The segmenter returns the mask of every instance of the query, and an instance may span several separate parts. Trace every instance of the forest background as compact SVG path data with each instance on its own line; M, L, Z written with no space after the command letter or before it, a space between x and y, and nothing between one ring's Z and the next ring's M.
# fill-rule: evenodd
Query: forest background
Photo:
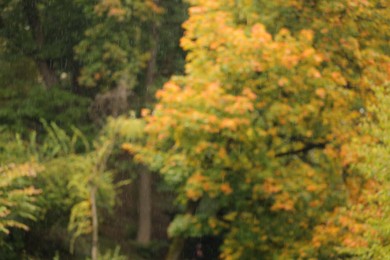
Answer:
M286 1L222 0L190 0L186 1L132 0L68 1L46 0L0 0L0 259L346 259L390 259L390 132L389 63L390 14L387 0L290 0Z

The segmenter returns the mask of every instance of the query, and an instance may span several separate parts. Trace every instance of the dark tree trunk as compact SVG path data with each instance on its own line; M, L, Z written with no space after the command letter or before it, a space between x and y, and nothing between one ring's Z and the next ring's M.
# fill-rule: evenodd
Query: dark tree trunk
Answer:
M36 59L36 63L38 67L41 76L47 89L49 89L58 84L59 84L59 81L57 76L54 70L49 66L47 61L37 60Z
M151 239L152 223L152 178L151 174L147 169L142 166L142 169L140 173L139 200L139 221L137 237L137 242L144 244L149 243ZM148 93L148 89L153 85L155 81L156 65L156 61L158 42L158 37L157 24L154 23L152 29L152 41L151 56L148 63L147 71L145 88L142 95L141 102L141 107L145 106L147 98Z
M185 239L181 237L177 237L175 238L174 238L169 248L169 250L166 260L181 260L181 257L180 259L185 243Z
M185 245L186 239L183 237L174 237L170 245L167 256L166 255L166 260L179 260L183 259L181 257L183 249ZM194 215L199 205L200 201L196 201L190 201L187 206L186 213L189 214Z
M145 166L141 166L139 192L139 220L137 236L137 242L144 244L149 243L151 239L152 221L152 197L151 199L152 191L152 177L150 173Z
M97 188L96 187L92 187L90 193L92 220L92 240L91 255L91 259L93 260L97 260L98 258L98 219L96 201L96 192Z
M42 26L37 5L38 0L22 0L23 5L23 9L30 27L31 27L34 40L36 44L38 53L41 52L44 47L44 35ZM49 89L58 84L59 80L55 72L49 65L49 61L41 58L36 55L31 55L37 65L38 69L43 80L46 88Z

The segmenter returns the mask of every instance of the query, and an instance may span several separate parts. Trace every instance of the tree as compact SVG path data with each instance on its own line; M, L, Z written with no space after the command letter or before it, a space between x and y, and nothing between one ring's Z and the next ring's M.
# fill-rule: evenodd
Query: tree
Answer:
M121 98L128 110L128 98L130 90L136 85L138 77L147 60L148 50L140 44L148 33L141 28L148 23L155 10L145 1L72 1L65 3L61 1L12 1L6 0L0 2L0 52L2 68L0 75L3 90L0 99L5 105L0 112L2 123L8 127L25 133L27 128L43 128L39 123L39 118L45 118L67 127L73 124L82 124L91 123L92 107L90 98L102 92L121 86L125 93ZM126 111L122 110L118 111L109 111L109 113L99 113L99 122L104 124L104 116L117 115ZM109 104L98 104L102 107L111 106L116 100L109 100ZM89 124L89 133L94 125ZM19 113L15 113L15 106Z
M31 133L29 140L24 140L17 134L15 138L2 133L6 140L0 142L2 150L0 160L7 164L0 170L4 177L0 182L0 192L1 210L0 227L2 232L9 232L8 228L17 227L28 231L29 227L20 219L25 218L38 221L31 229L39 234L39 222L44 222L46 234L54 230L54 226L68 224L71 252L73 253L74 244L76 239L83 235L92 234L91 257L97 259L99 250L98 243L99 217L102 218L99 213L102 209L110 210L114 205L118 187L127 184L128 180L114 182L114 171L108 169L107 164L119 136L125 140L137 139L143 124L136 120L122 117L117 119L109 119L106 126L95 141L91 150L87 139L77 128L73 128L73 134L69 135L65 130L53 123L42 122L46 132L44 136L37 136L35 132ZM50 238L50 234L49 238L41 239L42 247L46 248L46 243ZM39 162L39 167L32 163L22 163L30 160ZM38 169L40 173L33 183L30 179L35 176ZM35 194L42 193L36 200ZM68 243L69 239L65 236L63 239ZM56 247L56 251L62 248ZM17 165L8 162L18 163Z
M8 51L12 53L26 56L30 58L35 62L46 88L51 88L59 83L59 71L70 72L77 70L77 66L74 62L73 55L73 47L79 41L84 29L85 24L81 15L73 15L67 16L63 13L74 14L82 14L81 6L74 1L68 3L64 3L60 1L38 1L34 0L22 1L10 1L6 0L1 2L0 25L0 35L5 41Z
M185 4L180 0L175 1L154 1L155 4L159 6L158 13L154 18L149 26L150 36L148 40L144 40L143 43L149 43L149 51L150 55L145 72L142 78L141 83L135 90L139 97L139 104L137 108L137 115L141 116L142 111L153 105L155 92L159 89L164 81L174 73L181 73L184 56L181 50L178 49L178 42L182 32L180 26L185 19ZM152 237L152 215L153 203L152 199L153 189L152 184L153 180L153 176L144 165L139 165L139 191L138 195L139 199L139 221L137 235L137 241L143 244L149 243Z
M9 52L29 57L35 62L45 85L47 89L59 84L59 78L60 74L70 77L73 87L77 89L78 85L108 89L116 86L121 82L131 88L135 85L137 75L147 60L147 50L143 49L141 43L143 36L141 29L158 9L151 0L126 2L120 1L72 1L65 3L61 1L39 1L35 0L21 1L7 1L1 2L0 25L0 36L4 41Z
M115 203L116 188L128 182L114 183L113 177L113 173L107 170L107 162L113 150L118 138L122 135L126 139L132 139L139 138L142 122L132 119L128 119L121 117L117 119L109 118L105 127L95 142L92 151L83 155L74 156L73 163L77 170L73 175L69 183L70 192L79 200L72 208L68 229L72 233L71 248L73 252L73 246L75 241L80 235L92 234L91 258L95 260L98 259L99 250L98 243L98 232L99 228L98 215L98 211L99 207L111 208Z
M80 73L79 82L86 87L94 87L99 86L102 88L110 89L122 84L131 89L135 86L139 72L145 65L149 55L147 49L143 48L144 40L148 39L142 32L142 28L151 21L154 14L160 12L159 7L151 0L145 1L100 1L96 5L90 6L86 5L84 9L86 15L92 24L85 32L85 36L78 44L75 48L77 59L82 63L83 67Z
M23 146L29 147L19 159L32 156L45 165L45 170L34 182L45 191L38 201L43 205L39 223L35 226L35 230L22 238L28 251L35 246L27 240L34 241L43 232L50 235L45 236L46 243L36 253L47 252L51 254L54 250L65 251L68 244L66 231L61 228L66 226L71 209L81 201L86 201L93 195L83 196L68 186L78 171L85 174L93 172L90 158L95 151L86 153L78 137L65 134L74 130L73 125L81 128L89 140L93 139L97 130L91 121L94 114L101 126L105 125L105 116L110 115L117 116L131 108L137 111L137 116L144 107L150 107L154 101L153 94L172 73L181 71L184 58L183 51L178 50L178 40L182 31L180 25L186 15L186 11L181 0L170 1L161 3L162 8L154 1L87 1L79 0L67 2L55 1L11 1L5 0L0 2L0 80L2 85L0 118L6 129L22 133L22 139L34 136L33 141L27 145L23 140ZM140 222L145 221L151 225L151 212L149 206L148 217L140 216ZM147 234L145 240L150 240L152 229L148 227L145 232L140 228L139 233ZM91 205L84 203L84 208L78 208L81 213L90 213ZM121 102L127 103L120 109L109 109ZM78 139L77 148L68 146L69 142L74 142L73 138ZM44 118L53 124L40 123L39 118ZM69 234L76 234L77 222ZM169 32L158 36L160 28ZM97 202L97 213L102 209L100 202ZM7 153L1 150L0 156L7 157ZM107 113L101 113L103 109L108 109ZM140 189L141 194L148 189ZM101 199L98 191L97 201ZM140 205L148 205L142 201ZM84 184L90 188L90 183ZM148 188L153 189L149 183Z
M76 124L87 135L85 139L92 140L98 129L91 121L105 125L105 117L109 115L117 116L128 111L130 106L140 114L141 109L154 101L152 95L164 80L183 64L182 53L176 54L182 18L185 11L180 0L165 2L160 5L168 7L165 13L153 0L117 1L90 1L78 0L65 2L48 0L5 0L0 3L0 81L2 91L0 95L0 114L1 128L22 133L17 139L13 133L6 144L21 144L20 154L12 156L1 147L0 156L12 162L28 162L30 155L46 167L34 182L44 192L36 201L42 209L31 233L21 235L14 244L35 257L52 257L55 250L66 253L70 236L77 237L77 225L86 219L92 221L86 214L99 215L112 205L113 195L107 189L108 197L102 196L102 190L111 184L112 176L110 172L97 170L105 166L96 166L100 160L97 154L103 146L109 151L111 145L102 145L86 152L78 136L68 135ZM80 182L94 173L108 183ZM156 43L159 24L170 32L161 36L161 44ZM43 232L45 236L38 251L35 243ZM71 212L73 217L70 232L65 232ZM140 221L148 220L150 227L151 215L150 209L148 217L140 216ZM84 191L73 186L81 183L85 185ZM148 228L146 238L150 240L152 229ZM40 118L45 119L52 124L40 123ZM76 248L77 254L84 249L80 246ZM89 203L94 202L94 211ZM125 106L117 106L119 102ZM148 191L141 188L140 192ZM81 178L77 172L86 178ZM96 227L93 233L97 234Z
M316 238L314 230L320 229L331 215L336 214L347 202L347 195L353 190L349 183L358 180L351 173L350 165L354 160L348 150L350 138L360 135L356 124L367 102L375 98L372 94L372 87L387 81L386 63L390 60L386 54L386 34L376 33L378 21L387 16L382 2L372 1L360 2L348 1L342 2L314 1L309 3L302 1L213 1L193 0L189 10L190 16L184 25L186 31L180 45L188 52L185 76L172 78L157 95L159 101L152 114L146 117L148 139L145 145L126 146L128 150L135 153L139 160L160 172L177 196L177 202L183 213L176 217L169 229L169 235L176 238L174 245L178 245L170 259L180 259L181 239L209 235L222 235L221 257L225 259L250 259L261 254L264 258L281 257L299 258L312 257L327 259L338 254L335 244L329 247ZM336 234L338 229L328 230Z

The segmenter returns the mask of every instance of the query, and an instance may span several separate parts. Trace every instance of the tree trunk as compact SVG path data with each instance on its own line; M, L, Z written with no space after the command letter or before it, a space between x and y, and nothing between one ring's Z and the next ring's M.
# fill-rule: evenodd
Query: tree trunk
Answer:
M185 239L181 237L177 237L173 239L173 241L170 246L169 249L168 256L167 254L166 260L180 260L181 253L182 253L185 242Z
M149 243L151 239L152 223L152 177L150 172L143 166L141 166L140 180L139 193L139 218L137 238L137 242L144 244ZM154 23L152 29L152 35L153 41L151 51L151 56L148 63L147 71L145 88L143 92L141 100L142 100L140 108L142 108L146 103L148 93L148 89L154 84L155 80L156 61L158 41L158 36L157 25L158 24Z
M95 186L91 188L91 190L90 194L92 217L92 240L91 255L91 259L93 260L97 260L98 258L98 219L96 203L96 188Z
M46 89L49 89L58 84L59 84L59 81L57 76L55 72L52 68L50 68L47 61L37 60L36 63L41 76L44 82Z
M149 243L151 239L152 221L152 197L151 199L152 191L152 179L151 173L147 170L145 166L141 166L140 180L139 191L139 218L137 238L137 242L144 244Z
M42 26L37 5L38 0L22 0L23 5L23 9L27 19L28 23L32 30L32 35L35 41L37 47L38 55L44 47L44 35ZM37 57L37 55L31 55L37 65L39 71L43 79L45 85L48 90L55 85L59 83L59 80L53 69L49 66L48 61L41 58Z
M180 259L186 240L184 237L174 237L169 247L168 253L166 257L166 260L180 260ZM196 201L189 201L186 208L186 213L192 215L194 215L200 203L200 199Z
M115 141L116 135L110 137L110 142L107 146L103 144L102 152L98 158L93 174L93 179L90 180L90 199L91 203L92 233L91 260L98 260L98 221L97 202L96 195L98 188L96 182L96 178L99 178L106 168L108 159L112 151Z

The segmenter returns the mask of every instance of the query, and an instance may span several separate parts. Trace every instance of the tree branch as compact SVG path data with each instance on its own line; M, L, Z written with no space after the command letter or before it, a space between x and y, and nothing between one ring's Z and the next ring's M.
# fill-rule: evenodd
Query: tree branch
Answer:
M327 143L325 142L323 143L314 143L308 144L304 147L300 149L287 151L288 152L279 153L275 155L276 157L280 157L288 155L293 155L301 153L305 153L313 149L321 149L325 147Z

